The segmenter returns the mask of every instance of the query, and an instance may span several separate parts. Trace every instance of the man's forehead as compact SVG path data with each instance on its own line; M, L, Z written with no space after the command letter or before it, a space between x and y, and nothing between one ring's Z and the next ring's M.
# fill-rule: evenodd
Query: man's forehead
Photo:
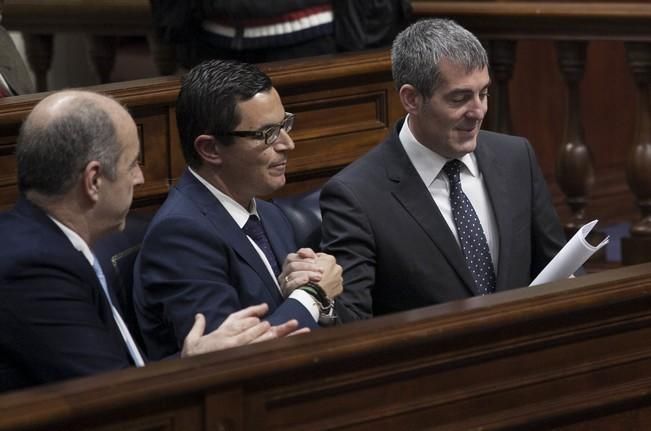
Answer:
M479 85L483 87L490 84L490 77L487 65L479 68L468 68L463 65L450 63L445 66L440 68L440 82L439 89L443 88L447 91L456 88L471 88Z
M91 103L103 110L109 115L125 109L119 103L109 98L96 93L72 90L66 90L51 95L43 99L32 111L32 121L46 123L54 119L65 115L74 110L79 109L78 104Z
M256 93L252 98L238 102L237 107L239 114L241 123L245 121L250 122L263 123L274 123L280 120L277 118L271 118L280 115L284 116L284 108L281 99L273 86L270 90Z

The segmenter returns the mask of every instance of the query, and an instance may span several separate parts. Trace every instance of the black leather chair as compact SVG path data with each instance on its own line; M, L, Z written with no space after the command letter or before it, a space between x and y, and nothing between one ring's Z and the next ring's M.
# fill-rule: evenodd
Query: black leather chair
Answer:
M320 249L322 218L319 203L321 188L315 190L298 195L278 198L273 199L272 202L280 208L289 220L293 228L297 245L300 247L309 247L316 251Z
M144 342L138 325L132 296L133 276L133 269L135 261L151 217L132 212L128 215L126 225L123 231L110 234L101 239L94 245L93 250L98 258L110 286L114 289L114 293L118 300L122 317L139 347L144 349Z

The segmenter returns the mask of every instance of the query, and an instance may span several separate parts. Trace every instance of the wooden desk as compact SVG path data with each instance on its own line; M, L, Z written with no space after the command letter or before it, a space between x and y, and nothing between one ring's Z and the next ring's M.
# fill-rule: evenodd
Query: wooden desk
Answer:
M184 360L159 362L140 369L131 369L0 396L0 430L110 430L375 430L379 429L492 430L538 429L573 430L615 429L644 430L651 426L651 263L560 282L435 306L287 338Z

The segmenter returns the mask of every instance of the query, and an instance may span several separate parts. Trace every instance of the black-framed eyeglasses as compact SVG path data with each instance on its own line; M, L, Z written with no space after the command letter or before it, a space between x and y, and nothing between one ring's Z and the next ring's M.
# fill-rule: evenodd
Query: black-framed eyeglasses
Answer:
M271 125L262 130L256 131L242 131L220 132L213 133L213 136L226 136L249 137L260 140L264 140L266 145L272 145L279 138L281 129L288 133L292 130L294 122L295 115L286 111L283 121L278 124Z

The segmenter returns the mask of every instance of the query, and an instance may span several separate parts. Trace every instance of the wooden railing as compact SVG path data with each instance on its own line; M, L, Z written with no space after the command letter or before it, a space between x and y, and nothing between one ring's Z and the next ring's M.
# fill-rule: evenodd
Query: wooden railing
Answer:
M153 363L142 369L132 369L11 393L0 397L0 430L112 430L307 430L434 429L438 430L591 429L649 429L651 425L651 294L651 263L531 288L526 288L435 306L264 343L188 359Z
M86 36L89 56L102 83L109 82L109 78L115 62L117 45L117 36L144 36L148 38L150 51L162 75L173 74L176 68L174 49L159 42L153 30L149 0L4 0L4 5L2 25L11 30L21 32L24 36L27 59L36 79L37 91L47 91L47 75L55 55L53 39L56 34L82 34Z

